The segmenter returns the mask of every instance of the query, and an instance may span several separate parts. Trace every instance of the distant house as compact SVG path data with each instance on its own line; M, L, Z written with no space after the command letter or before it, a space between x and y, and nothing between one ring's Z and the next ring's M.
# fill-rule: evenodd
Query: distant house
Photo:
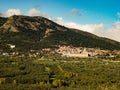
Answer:
M6 44L12 49L15 48L15 45L10 44Z

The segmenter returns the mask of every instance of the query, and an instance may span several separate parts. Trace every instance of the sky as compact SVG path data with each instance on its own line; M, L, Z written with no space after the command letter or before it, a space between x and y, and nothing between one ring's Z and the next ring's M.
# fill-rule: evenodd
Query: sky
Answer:
M92 33L102 37L106 37L120 42L120 36L119 38L120 32L120 0L0 0L0 16L4 17L8 17L14 15L19 15L38 16L42 16L47 18L57 23L70 28L74 28Z

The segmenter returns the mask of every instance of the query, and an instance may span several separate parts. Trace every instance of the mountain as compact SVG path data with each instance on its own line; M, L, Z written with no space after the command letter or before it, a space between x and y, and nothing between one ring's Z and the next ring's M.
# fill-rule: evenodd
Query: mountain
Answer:
M0 17L0 28L7 20L7 18Z
M109 39L101 37L99 37L93 34L80 30L75 29L67 28L63 26L59 25L52 21L46 18L39 16L31 17L29 16L15 15L8 18L4 18L0 17L0 43L1 47L0 49L2 49L3 45L11 44L16 45L16 49L19 50L29 50L33 49L37 50L43 48L49 47L51 48L55 48L59 45L66 45L78 47L80 46L85 47L98 48L112 50L117 49L115 50L120 50L120 42L119 42Z

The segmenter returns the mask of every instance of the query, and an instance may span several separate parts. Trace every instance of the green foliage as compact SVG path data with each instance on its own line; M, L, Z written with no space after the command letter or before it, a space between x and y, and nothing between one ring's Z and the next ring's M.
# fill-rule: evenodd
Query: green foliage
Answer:
M50 56L46 55L46 57L40 59L40 58L17 57L0 57L0 90L62 90L60 89L65 90L119 90L120 88L120 76L120 62L110 62L109 58L107 59L106 57L107 62L100 58L87 58L89 59L83 58L71 58L59 57ZM56 59L55 61L50 59L52 59L52 58Z
M5 83L6 78L0 78L0 85Z

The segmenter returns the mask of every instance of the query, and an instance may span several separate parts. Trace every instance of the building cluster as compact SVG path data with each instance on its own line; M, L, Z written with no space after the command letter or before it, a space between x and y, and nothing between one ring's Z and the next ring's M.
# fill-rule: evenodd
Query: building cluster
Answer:
M41 53L38 51L33 51L35 52L31 51L26 53L24 52L15 52L17 51L10 52L6 52L0 51L0 56L13 56L26 57L24 56L31 57L36 57L41 56Z
M93 48L79 47L67 46L63 45L65 46L59 46L57 49L53 50L49 48L44 48L41 50L31 50L28 52L27 53L23 52L14 52L16 51L8 52L2 52L4 51L0 50L0 56L18 56L22 57L26 56L31 57L40 57L45 54L47 53L52 54L59 54L63 56L72 57L93 57L102 55L114 57L110 52L109 50L102 50L98 48ZM16 48L15 47L15 45L9 44L7 45L12 49ZM120 56L120 51L119 54ZM116 50L115 52L117 52Z
M64 56L73 57L89 57L93 56L102 55L109 52L107 51L109 50L101 50L97 48L95 49L96 48L91 48L79 47L65 46L59 46L59 49L56 50L56 52Z

